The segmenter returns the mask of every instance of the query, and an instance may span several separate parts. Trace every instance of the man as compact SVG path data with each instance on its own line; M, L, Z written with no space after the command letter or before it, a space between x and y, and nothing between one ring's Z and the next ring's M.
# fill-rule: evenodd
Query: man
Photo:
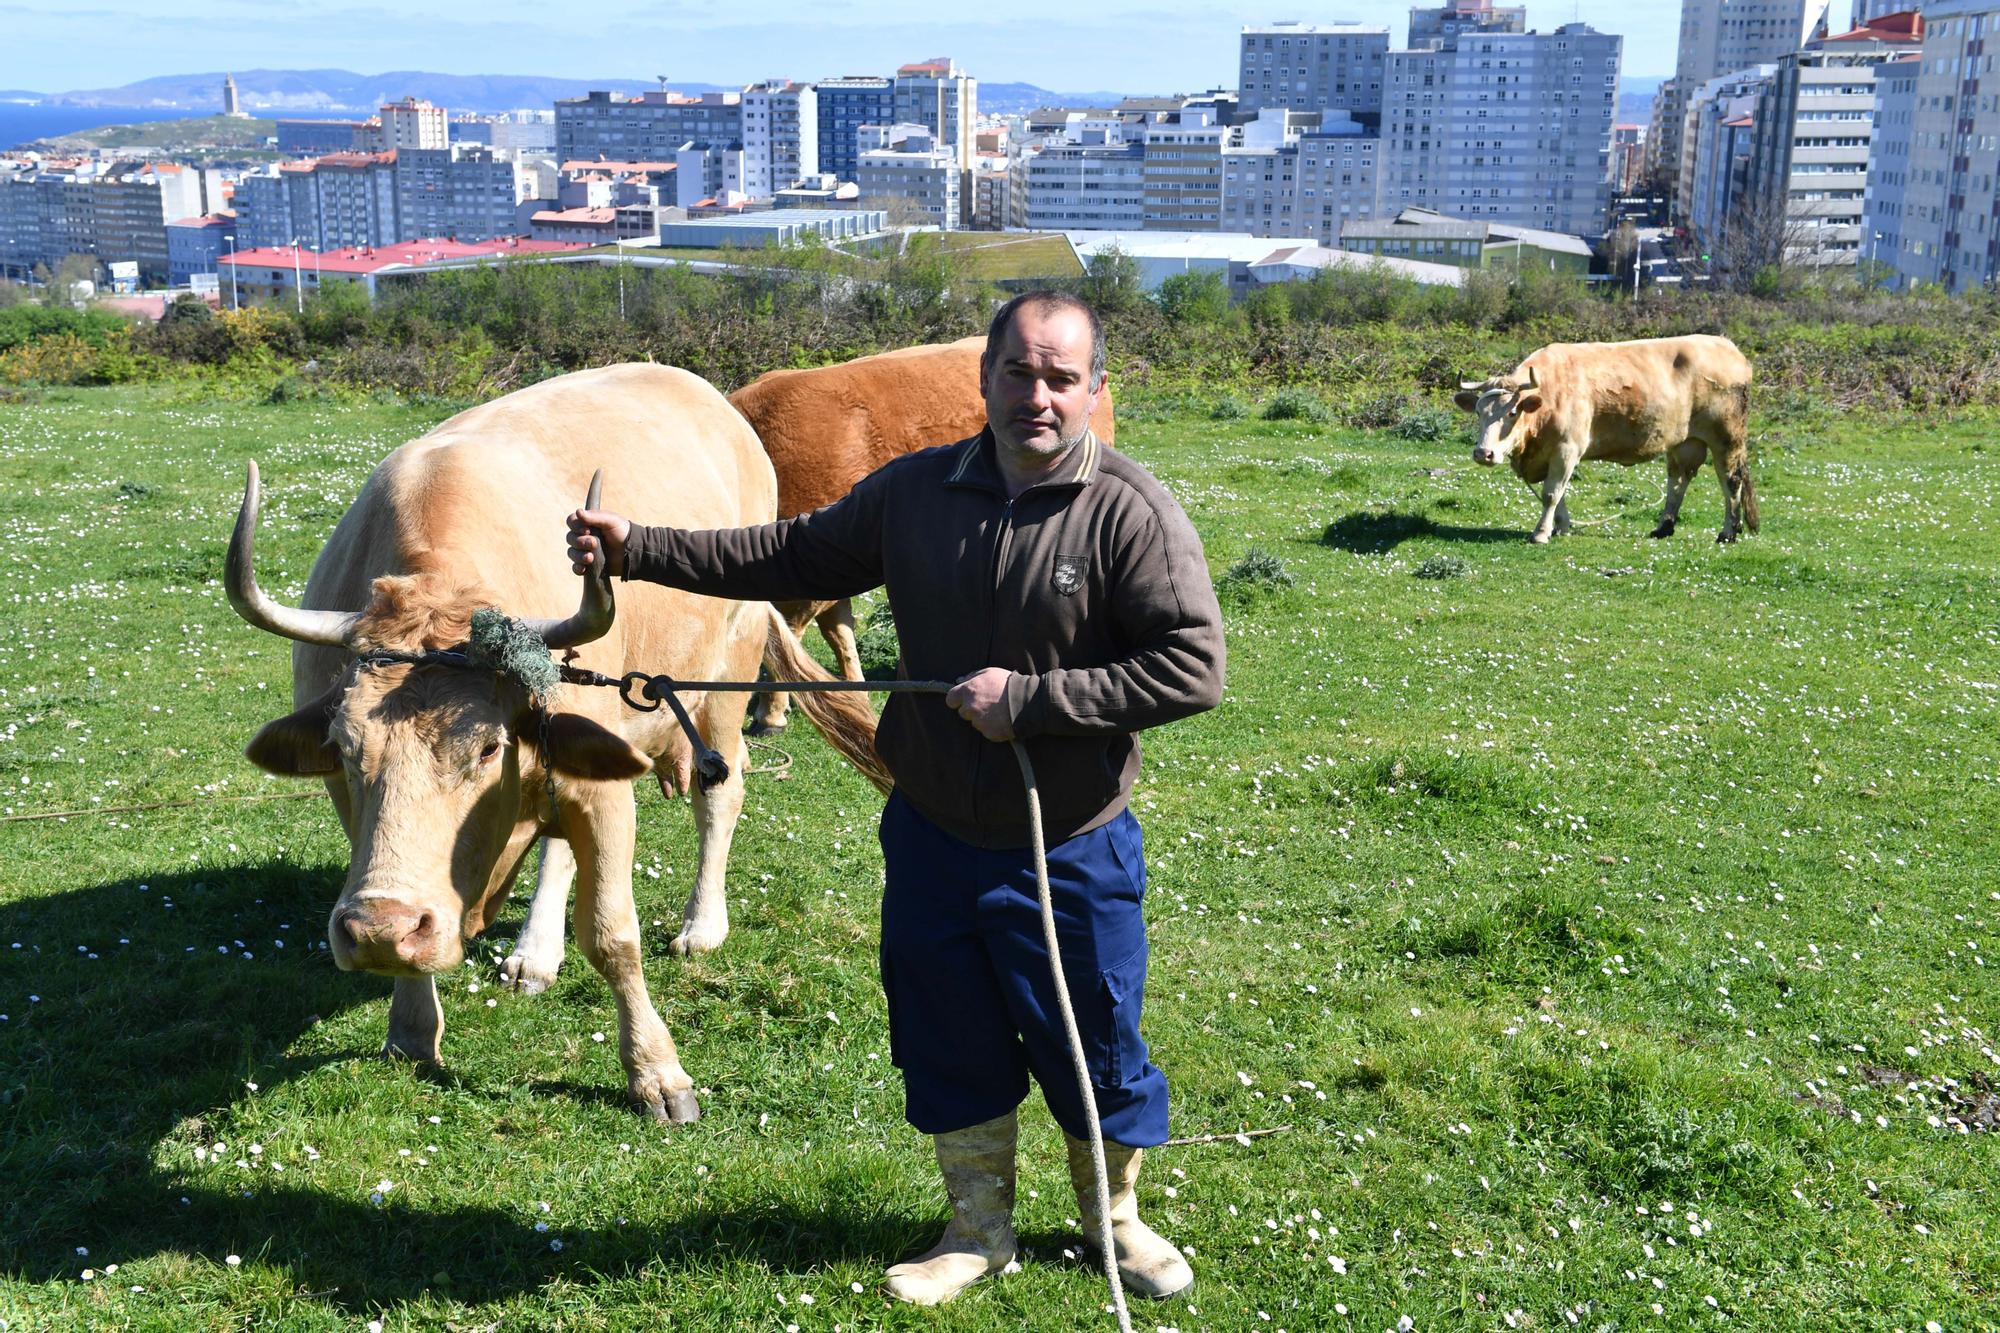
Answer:
M609 571L701 593L749 600L836 599L884 585L895 608L905 677L956 681L948 695L891 695L881 719L876 748L897 780L879 829L885 864L881 957L894 1063L905 1073L907 1119L931 1136L954 1212L938 1246L887 1273L892 1296L933 1305L1013 1260L1016 1111L1033 1076L1064 1133L1087 1238L1099 1235L1088 1135L1042 941L1023 782L1003 742L1022 739L1036 768L1062 956L1107 1143L1116 1258L1128 1289L1159 1298L1181 1292L1194 1277L1179 1251L1140 1221L1133 1192L1143 1149L1167 1139L1167 1086L1138 1031L1146 958L1142 837L1127 803L1140 758L1134 731L1214 707L1224 682L1220 615L1199 542L1181 508L1146 470L1099 444L1087 425L1105 376L1102 326L1086 303L1065 294L1037 291L1008 302L994 317L979 374L989 424L977 437L890 461L830 507L762 527L704 533L645 527L606 511L579 511L570 518L570 556L578 573L601 557Z

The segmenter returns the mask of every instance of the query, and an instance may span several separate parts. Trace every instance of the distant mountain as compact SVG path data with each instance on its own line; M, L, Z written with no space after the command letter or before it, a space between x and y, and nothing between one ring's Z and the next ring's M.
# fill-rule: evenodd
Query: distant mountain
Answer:
M548 108L555 100L601 89L627 94L657 89L657 82L619 79L572 79L525 75L455 75L421 71L392 71L368 76L343 70L246 70L233 72L243 110L271 115L344 113L369 114L385 102L408 96L424 98L451 111L496 112L523 108ZM219 107L224 72L153 77L117 88L69 91L44 97L45 104L183 110ZM715 91L718 85L674 83L676 92Z
M0 89L0 101L13 102L38 102L45 98L47 94L23 90L14 90Z
M1129 94L1100 91L1094 92L1055 92L1027 83L1002 83L981 81L976 92L980 111L999 114L1022 113L1049 106L1084 107L1111 107Z
M1660 76L1634 77L1621 78L1620 83L1617 116L1618 122L1646 124L1650 121L1651 108L1657 96L1659 88L1666 80Z

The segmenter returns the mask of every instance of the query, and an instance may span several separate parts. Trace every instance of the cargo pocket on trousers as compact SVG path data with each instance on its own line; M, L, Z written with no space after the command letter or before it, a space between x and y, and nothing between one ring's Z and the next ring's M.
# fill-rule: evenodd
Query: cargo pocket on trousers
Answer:
M1100 1087L1117 1087L1139 1074L1148 1058L1145 1045L1138 1032L1148 952L1143 945L1122 961L1102 970L1098 975L1102 1025L1091 1045L1096 1054L1092 1070L1093 1081Z

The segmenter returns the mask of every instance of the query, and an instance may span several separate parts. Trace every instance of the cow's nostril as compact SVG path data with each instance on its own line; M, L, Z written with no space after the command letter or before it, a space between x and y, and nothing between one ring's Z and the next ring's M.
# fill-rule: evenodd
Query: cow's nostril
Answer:
M358 945L363 942L364 928L359 918L354 913L346 913L341 918L341 925L351 944Z
M397 952L406 959L414 959L428 952L433 941L436 919L433 912L426 910L419 914L410 928L397 943Z

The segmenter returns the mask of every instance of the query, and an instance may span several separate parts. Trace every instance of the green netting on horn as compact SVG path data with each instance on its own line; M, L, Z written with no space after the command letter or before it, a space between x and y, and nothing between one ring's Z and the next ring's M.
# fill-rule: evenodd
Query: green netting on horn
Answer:
M476 665L508 675L520 683L538 706L552 697L560 682L558 668L545 642L535 630L493 608L482 608L472 615L467 655Z

